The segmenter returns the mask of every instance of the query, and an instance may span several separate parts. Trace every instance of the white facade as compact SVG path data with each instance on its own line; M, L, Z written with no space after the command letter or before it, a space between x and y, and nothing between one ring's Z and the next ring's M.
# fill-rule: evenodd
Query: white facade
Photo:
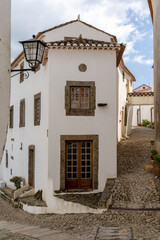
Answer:
M0 71L0 122L0 162L1 160L3 151L6 139L7 125L8 120L9 116L9 105L10 85L10 50L11 20L11 1L9 0L1 0L0 3L0 64L1 62Z
M131 75L126 71L126 67L123 66L125 65L121 63L118 69L118 110L118 141L119 141L124 137L131 133L131 128L132 110L133 106L128 106L127 103L127 94L133 92L133 81L135 81L134 77Z
M142 124L142 120L146 120L145 119L149 121L150 122L154 122L154 109L153 105L143 105L141 106L133 106L133 113L132 126L138 126L138 124Z
M151 105L152 99L154 97L148 96L148 99L147 97L137 97L137 100L139 102L138 98L141 98L142 105L133 106L133 111L132 126L136 126L141 125L143 120L148 120L150 122L154 122L154 107L153 102ZM151 87L144 84L143 84L132 91L139 93L149 92L152 92L152 88ZM136 97L133 97L134 103L135 101ZM146 98L146 101L145 99Z
M117 124L118 118L117 114L118 110L118 81L117 68L117 50L111 49L106 50L83 49L75 49L63 48L59 49L53 45L53 48L49 47L48 55L45 64L35 73L31 73L29 78L20 83L19 76L14 77L11 82L11 99L10 106L14 106L14 127L8 129L8 136L5 151L8 150L8 168L6 168L6 154L4 154L2 164L1 162L2 176L8 186L14 187L9 181L12 176L21 176L28 182L28 161L29 156L28 149L29 146L35 146L35 190L43 189L43 198L46 202L50 212L56 212L60 213L71 212L85 212L89 211L86 207L79 209L78 205L58 199L54 197L55 191L61 190L61 162L62 155L61 136L84 136L87 140L87 136L98 136L98 145L96 150L98 153L98 164L97 168L98 174L98 184L96 188L92 187L92 191L103 191L107 178L116 178L117 174L117 133L120 126L117 129ZM65 106L65 89L67 81L82 82L94 82L96 89L96 106L94 116L67 116ZM64 40L64 37L77 37L81 34L83 38L99 40L100 41L112 42L115 37L92 27L80 21L75 21L71 23L62 25L60 27L43 32L43 41L48 42L52 42L60 40ZM39 126L34 126L34 95L41 92L41 120ZM19 127L20 103L21 99L25 99L25 127ZM20 64L25 60L20 56L20 60L14 61L13 67L20 68ZM87 71L81 72L78 67L82 63L87 66ZM107 106L99 107L97 103L107 103ZM93 171L93 184L95 181L95 176ZM124 102L120 106L125 104L125 99L119 99ZM96 154L93 151L93 162ZM24 67L28 67L26 62ZM93 141L93 149L95 144Z

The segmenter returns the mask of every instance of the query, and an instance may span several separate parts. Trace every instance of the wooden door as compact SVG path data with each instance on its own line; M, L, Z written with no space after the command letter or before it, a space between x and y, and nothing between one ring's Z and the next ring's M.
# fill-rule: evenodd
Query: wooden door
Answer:
M92 189L93 175L93 141L67 141L66 144L66 189Z
M29 146L29 150L28 155L29 155L28 164L28 182L30 186L34 187L35 183L35 147L33 146Z
M124 135L124 109L122 107L121 116L121 137L125 136Z

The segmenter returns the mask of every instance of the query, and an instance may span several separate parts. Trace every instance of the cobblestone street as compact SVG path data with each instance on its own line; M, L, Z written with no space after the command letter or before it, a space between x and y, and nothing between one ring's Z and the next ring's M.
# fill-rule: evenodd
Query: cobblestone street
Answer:
M20 209L15 209L7 202L0 198L0 221L9 221L12 223L21 224L40 227L41 229L45 228L57 231L62 235L66 234L66 238L56 236L58 240L67 239L67 236L70 236L70 240L103 240L108 240L107 236L107 232L116 227L119 227L121 232L126 232L122 229L132 229L133 231L134 240L160 240L160 211L156 210L155 211L135 210L141 208L160 208L159 196L154 183L154 177L152 173L146 173L144 168L146 164L151 164L150 160L151 140L153 140L153 129L139 127L134 129L128 140L121 141L118 145L118 176L113 192L113 203L112 207L117 209L111 209L101 214L69 214L61 215L55 214L39 215L33 215L25 212ZM4 225L4 229L0 228L0 240L27 240L38 239L27 236L22 232L19 236L18 233L10 233ZM121 210L118 208L130 208L130 210ZM100 234L96 236L98 228ZM104 233L106 233L106 238L104 237ZM128 238L120 238L124 240Z

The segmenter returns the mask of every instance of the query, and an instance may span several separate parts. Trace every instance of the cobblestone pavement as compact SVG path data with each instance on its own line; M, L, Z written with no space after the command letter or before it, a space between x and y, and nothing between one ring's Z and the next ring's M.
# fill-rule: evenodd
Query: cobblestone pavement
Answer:
M38 240L38 238L33 238L28 236L22 235L24 234L12 233L5 229L1 229L0 232L0 240Z
M134 240L160 240L160 211L141 211L115 210L111 209L108 211L101 214L70 214L60 215L56 214L38 215L34 215L24 212L20 209L15 209L9 204L7 202L0 198L0 221L9 221L27 225L38 226L42 228L47 228L72 235L70 239L81 240L95 240L95 236L97 232L97 229L112 227L129 228L133 229ZM153 175L145 173L144 168L144 164L150 164L150 151L151 147L150 142L153 138L153 130L151 129L139 127L135 129L129 139L121 142L118 146L118 176L114 190L113 197L113 207L117 208L121 207L132 208L155 208L160 207L157 193L155 189ZM107 238L103 238L103 240L107 240ZM56 239L60 240L62 239L58 238Z

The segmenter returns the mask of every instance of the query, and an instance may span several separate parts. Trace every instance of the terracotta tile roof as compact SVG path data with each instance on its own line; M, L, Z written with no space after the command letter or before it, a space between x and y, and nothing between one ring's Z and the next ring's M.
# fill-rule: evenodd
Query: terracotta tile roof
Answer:
M111 37L113 42L117 42L117 40L116 36L110 34L93 26L85 22L80 20L81 19L78 19L74 20L58 25L48 29L40 32L36 35L36 39L40 39L43 38L44 33L54 30L67 25L71 24L75 22L80 22L87 26L103 33L110 36ZM13 61L11 64L11 66L12 68L17 66L19 62L20 62L22 58L20 58L24 55L22 51Z
M132 93L128 93L127 95L131 97L142 96L154 96L154 92L134 92Z
M81 38L79 39L62 40L60 41L48 42L47 45L48 47L59 48L94 48L111 49L115 49L120 50L121 48L126 46L125 44L121 43L120 44L116 42L116 43L102 41L90 39L83 39Z
M53 27L38 33L37 36L38 37L43 34L45 33L56 29L62 27L76 22L80 22L85 25L96 30L101 32L112 37L116 43L117 41L117 40L116 36L110 34L106 32L91 25L85 22L78 19L74 20L58 25Z

